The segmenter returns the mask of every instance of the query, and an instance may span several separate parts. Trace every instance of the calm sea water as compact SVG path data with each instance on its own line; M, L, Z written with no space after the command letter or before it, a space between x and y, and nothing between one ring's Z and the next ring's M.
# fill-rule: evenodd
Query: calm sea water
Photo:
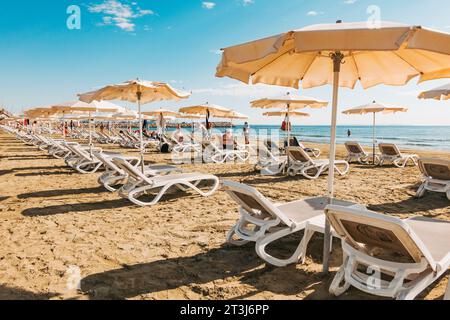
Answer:
M395 143L400 147L414 149L425 149L450 151L450 126L376 126L376 132L377 142ZM342 144L349 140L358 141L363 145L368 146L372 145L372 126L337 126L337 143ZM330 143L330 126L293 126L292 130L292 134L302 141L309 142ZM266 132L270 135L272 133L278 133L281 137L287 133L279 131L279 126L261 125L251 125L252 135L256 135L259 131ZM241 134L242 130L242 126L237 125L234 129L235 134ZM351 130L352 134L350 138L347 137L347 130ZM225 128L214 128L220 130L225 132Z

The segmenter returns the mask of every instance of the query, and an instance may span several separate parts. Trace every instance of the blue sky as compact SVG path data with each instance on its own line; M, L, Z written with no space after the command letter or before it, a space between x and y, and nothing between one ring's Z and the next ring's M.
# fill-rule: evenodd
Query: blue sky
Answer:
M182 105L209 102L226 106L251 116L251 123L277 123L281 121L263 118L260 110L250 109L248 102L254 99L284 93L290 89L264 86L247 86L232 80L215 78L215 69L220 59L218 52L220 48L298 28L311 24L333 22L338 19L346 21L365 21L368 17L367 8L371 5L379 5L382 20L418 24L450 33L449 0L400 0L394 1L376 0L210 0L206 1L188 0L55 0L19 1L2 1L0 5L0 104L17 113L29 108L74 99L76 94L106 84L119 82L138 77L142 79L169 82L175 87L193 92L192 99L182 103L161 103L144 106L148 110L162 106L174 109ZM341 89L340 110L377 100L410 108L408 113L378 117L380 124L431 124L450 125L450 107L447 102L420 101L415 98L420 91L433 88L446 83L450 80L429 81L418 86L416 78L404 87L379 86L365 91L358 87L354 90ZM81 30L69 30L66 25L67 9L71 4L81 7ZM295 120L299 124L329 124L330 110L312 110L310 119ZM303 94L327 100L331 99L331 87L325 86L299 92ZM338 115L340 124L371 124L368 117Z

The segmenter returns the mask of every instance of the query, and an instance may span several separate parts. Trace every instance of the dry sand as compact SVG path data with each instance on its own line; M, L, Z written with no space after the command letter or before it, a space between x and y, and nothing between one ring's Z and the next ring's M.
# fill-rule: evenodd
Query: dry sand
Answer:
M342 259L339 241L335 241L331 264L332 272L327 276L320 274L323 241L321 236L315 236L311 243L306 265L299 264L281 268L266 265L255 253L253 246L235 247L225 244L225 235L238 218L237 205L221 190L208 199L194 195L171 195L154 207L139 208L100 187L97 182L98 174L80 175L67 168L63 161L47 157L45 153L21 143L12 137L0 133L0 299L275 299L334 299L327 290ZM336 180L336 197L368 205L370 209L404 218L414 215L450 220L450 203L443 194L429 193L419 201L413 197L421 179L417 166L400 169L389 166L377 168L352 164L350 175ZM221 165L184 165L186 169L216 174L221 178L243 182L253 186L274 201L280 202L326 194L326 176L314 181L283 176L265 177L258 175L249 164ZM442 299L447 282L445 276L420 295L420 299ZM299 234L274 244L272 249L288 253L297 246ZM377 299L352 288L339 299ZM145 159L155 163L171 163L170 155L148 153ZM449 158L450 154L433 152L437 156ZM114 149L131 154L137 154L132 150ZM341 158L344 150L340 147L338 153ZM81 277L81 286L77 290L77 283ZM416 151L422 155L431 153Z

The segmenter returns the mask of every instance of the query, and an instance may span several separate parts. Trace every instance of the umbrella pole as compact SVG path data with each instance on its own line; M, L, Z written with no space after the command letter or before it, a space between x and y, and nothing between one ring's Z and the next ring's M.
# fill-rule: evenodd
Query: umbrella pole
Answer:
M89 139L90 153L92 158L92 145L93 147L92 140L92 125L91 112L89 112Z
M335 164L336 146L336 134L337 112L338 103L339 83L339 79L342 60L344 59L344 55L340 52L335 52L330 56L333 60L334 71L333 90L332 121L331 122L330 160L329 169L328 190L329 204L331 204L334 197L334 175L335 171L334 168ZM323 272L328 275L329 269L329 263L331 244L331 227L328 219L326 219L324 237L323 267Z
M375 159L376 143L375 131L376 121L376 114L374 111L373 116L373 165L375 165Z
M144 158L144 151L142 123L141 103L142 91L141 93L140 88L139 86L137 93L138 106L139 118L139 125L140 145L140 156L142 173L144 173L145 169Z

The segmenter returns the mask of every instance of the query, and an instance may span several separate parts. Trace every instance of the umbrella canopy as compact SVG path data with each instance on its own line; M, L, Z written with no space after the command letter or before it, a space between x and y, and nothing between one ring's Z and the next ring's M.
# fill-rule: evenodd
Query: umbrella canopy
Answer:
M253 108L261 108L265 109L270 108L279 108L277 109L285 108L289 108L289 110L293 110L300 109L308 107L313 108L318 108L327 107L329 103L328 102L319 100L314 98L288 93L289 94L280 97L266 98L253 101L250 103Z
M357 22L353 23L344 23L315 25L224 49L222 61L217 69L217 77L227 76L248 83L261 83L299 88L299 82L305 89L333 83L333 60L329 57L338 51L347 62L341 65L339 86L353 88L359 80L364 89L380 84L395 85L403 85L416 76L420 76L420 81L450 77L450 35L421 27L389 22L382 22L375 28L366 22Z
M208 111L210 116L217 117L223 117L232 112L232 110L228 108L213 104L206 103L206 104L197 105L188 107L184 107L179 110L180 113L190 114L201 115L205 116L208 115Z
M77 111L80 112L102 112L107 113L118 112L124 109L123 108L107 101L94 101L91 103L87 103L80 101L68 101L70 102L65 102L52 106L52 109L56 111L69 112Z
M246 120L250 118L246 115L235 111L230 111L226 116L220 117L219 118L235 119L240 120Z
M428 91L422 92L419 96L420 99L426 99L445 100L449 100L450 98L450 84L448 84L441 87Z
M79 95L81 101L88 102L106 100L119 100L145 104L153 102L169 100L180 100L190 98L191 93L184 92L171 87L169 84L161 82L155 82L143 80L132 80L119 84L115 84L106 86L98 90L82 94Z
M374 101L375 102L373 102L369 104L357 107L343 111L343 113L348 115L352 114L356 114L360 115L376 113L382 113L386 114L400 112L406 112L409 110L407 109L402 107L398 107L387 105L382 103L378 103Z
M174 100L176 101L189 98L191 93L184 92L173 88L167 83L138 80L132 80L119 84L108 85L98 90L79 95L81 101L89 103L94 101L111 100L120 100L132 102L137 102L140 127L142 124L141 104L166 100ZM144 171L144 156L143 133L142 127L140 129L140 149L141 167L143 173Z
M407 112L408 109L401 107L397 107L384 104L373 101L372 103L354 108L343 111L343 114L352 115L358 115L373 114L373 163L375 166L375 160L376 138L375 130L376 126L376 113L380 113L387 114L401 112Z
M263 113L264 116L273 117L285 117L287 113L288 112L284 111L280 110L282 111L276 111ZM302 112L296 111L290 111L289 113L290 117L310 117L310 114Z
M155 117L157 117L161 115L164 117L176 117L180 114L177 112L173 111L160 108L162 109L154 110L156 111L142 112L143 116L144 115Z
M216 76L233 78L246 83L261 83L299 88L301 82L302 88L311 88L327 84L333 84L333 103L331 125L330 154L330 168L334 168L336 149L336 127L339 87L354 88L358 80L365 89L379 84L396 85L404 85L418 75L420 81L450 77L450 34L435 31L417 26L381 21L375 26L367 22L343 23L339 21L335 24L315 25L224 49L221 62L218 66ZM328 273L330 226L327 220L325 231L324 260L324 271ZM328 193L332 203L334 195L334 170L329 170Z
M203 119L204 117L203 115L195 114L180 114L180 112L177 116L177 118L182 119L188 119L192 120L199 119Z

